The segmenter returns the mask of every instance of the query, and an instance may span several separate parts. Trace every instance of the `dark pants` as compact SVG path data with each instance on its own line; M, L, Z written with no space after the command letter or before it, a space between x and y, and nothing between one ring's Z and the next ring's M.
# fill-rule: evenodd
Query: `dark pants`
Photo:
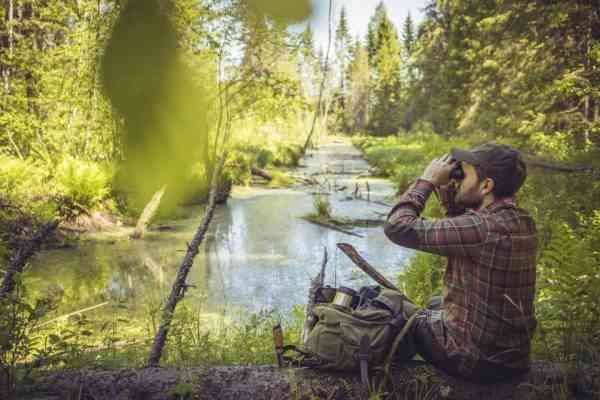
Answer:
M463 361L463 357L454 355L450 356L447 353L445 348L439 343L432 330L430 323L425 316L422 311L422 315L417 316L411 328L409 336L407 340L413 348L413 350L425 360L450 375L478 383L495 383L515 378L527 372L527 370L520 370L509 368L482 360L478 362L472 373L467 376L462 372L460 366ZM442 307L442 301L441 297L433 297L427 307L429 310L440 310Z

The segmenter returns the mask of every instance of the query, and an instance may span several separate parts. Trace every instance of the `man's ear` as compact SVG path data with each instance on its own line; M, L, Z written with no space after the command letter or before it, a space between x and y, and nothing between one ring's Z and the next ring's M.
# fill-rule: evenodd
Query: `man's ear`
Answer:
M485 178L482 183L481 189L484 196L493 192L493 191L495 184L494 180L491 178Z

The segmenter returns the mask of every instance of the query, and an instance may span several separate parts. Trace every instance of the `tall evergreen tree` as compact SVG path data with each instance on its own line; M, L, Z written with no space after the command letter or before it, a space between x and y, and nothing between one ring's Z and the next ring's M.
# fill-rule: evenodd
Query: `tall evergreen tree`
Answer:
M367 38L367 46L369 58L370 63L373 64L376 54L378 47L378 28L383 18L387 16L387 10L382 0L376 8L374 14L371 18L368 25Z
M403 26L402 37L403 45L407 55L410 55L412 52L415 40L414 26L412 18L410 13L408 13L406 18L404 21Z
M380 20L377 31L377 45L374 59L372 63L373 67L373 104L371 118L371 129L378 135L394 134L398 131L401 119L402 100L401 95L401 49L398 34L392 22L384 11Z
M344 6L342 6L338 23L335 34L335 45L338 71L339 91L338 96L339 102L340 114L343 115L345 108L347 92L346 87L347 83L346 82L347 68L349 63L350 49L352 39L350 35L346 14L346 10Z
M315 51L314 40L314 33L309 23L302 33L300 39L299 70L300 72L302 85L304 92L310 96L316 95L318 85L317 81L321 73L321 68L319 63L319 59Z
M347 20L345 7L343 6L340 13L340 16L335 35L335 47L340 67L340 84L343 89L345 70L348 64L351 45L352 41Z
M351 132L359 132L365 130L368 124L369 101L370 83L370 69L367 49L357 40L355 44L352 59L349 68L348 79L349 93L347 109L345 115L345 124L347 129Z

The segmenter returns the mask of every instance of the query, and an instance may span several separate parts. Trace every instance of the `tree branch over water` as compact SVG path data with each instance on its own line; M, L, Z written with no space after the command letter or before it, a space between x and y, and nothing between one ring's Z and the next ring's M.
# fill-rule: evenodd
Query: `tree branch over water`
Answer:
M185 295L186 290L189 286L186 282L187 276L192 266L201 244L210 225L216 206L216 199L218 188L219 177L225 156L223 156L221 161L216 167L213 172L209 201L202 221L196 232L192 241L189 245L185 256L180 267L172 289L162 313L161 323L155 337L153 346L148 361L148 366L158 366L167 337L175 310L178 303Z

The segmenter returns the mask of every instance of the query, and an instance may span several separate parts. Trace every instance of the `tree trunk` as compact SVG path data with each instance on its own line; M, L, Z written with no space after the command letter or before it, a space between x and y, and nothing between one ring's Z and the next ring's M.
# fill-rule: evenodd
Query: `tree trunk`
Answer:
M9 0L8 21L8 35L9 57L9 61L10 65L6 67L5 76L5 88L7 95L10 89L10 77L11 73L12 61L14 49L14 0Z
M211 188L208 203L205 210L205 214L201 223L196 232L192 241L188 246L186 254L180 266L170 294L162 312L161 321L158 331L156 334L147 365L151 367L155 367L159 365L160 360L177 304L183 298L188 287L186 280L195 258L199 251L199 248L210 225L216 205L216 200L218 189L218 182L222 166L226 156L224 155L222 160L214 169L211 181Z
M56 395L60 398L105 399L133 399L164 400L176 398L233 400L288 399L313 399L362 400L359 374L344 374L296 368L279 368L271 366L191 368L186 369L164 368L150 368L138 370L115 370L109 371L87 370L62 372L46 376L32 386L34 392ZM401 399L507 400L511 399L546 400L558 393L564 394L564 398L570 398L576 393L584 395L598 389L594 381L590 384L578 375L565 373L558 365L542 362L535 362L529 374L512 381L490 385L480 385L450 377L426 365L415 366L411 365L392 372L390 383L385 389L377 388L378 384L371 375L372 389L370 398ZM594 371L584 371L587 378L593 377Z

